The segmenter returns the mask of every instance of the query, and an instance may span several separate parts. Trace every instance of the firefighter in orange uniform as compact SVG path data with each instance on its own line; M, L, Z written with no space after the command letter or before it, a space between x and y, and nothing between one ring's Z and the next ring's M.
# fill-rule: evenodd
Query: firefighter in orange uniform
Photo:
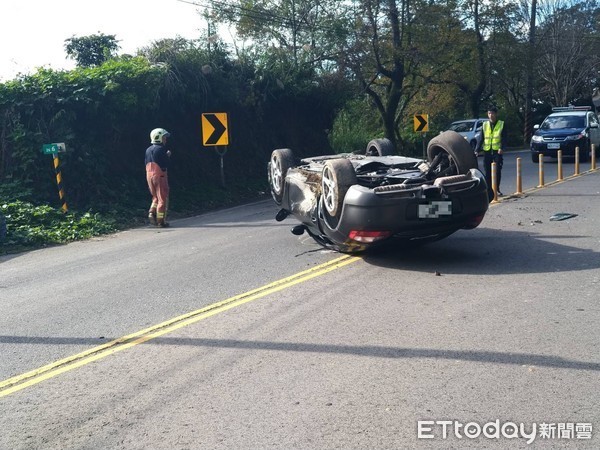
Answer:
M167 171L170 161L171 151L166 149L167 138L171 135L168 131L162 128L156 128L150 132L151 146L147 148L145 155L146 178L150 192L152 196L152 203L150 208L148 217L151 224L161 227L167 227L170 225L166 221L169 194L168 175Z

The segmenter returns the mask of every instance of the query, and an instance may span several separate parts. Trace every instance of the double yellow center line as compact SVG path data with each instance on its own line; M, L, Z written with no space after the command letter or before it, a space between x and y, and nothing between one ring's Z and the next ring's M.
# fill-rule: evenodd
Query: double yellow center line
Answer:
M244 293L177 317L85 351L57 361L26 373L16 376L0 382L0 398L21 390L66 372L72 370L126 349L151 340L220 313L315 278L359 260L360 258L346 255L307 270Z

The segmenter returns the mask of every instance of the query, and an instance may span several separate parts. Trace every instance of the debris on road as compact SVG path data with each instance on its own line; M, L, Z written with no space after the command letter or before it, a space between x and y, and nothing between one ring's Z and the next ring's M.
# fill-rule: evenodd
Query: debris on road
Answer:
M577 214L569 213L557 213L553 215L552 215L549 220L552 221L560 221L575 217L577 217Z

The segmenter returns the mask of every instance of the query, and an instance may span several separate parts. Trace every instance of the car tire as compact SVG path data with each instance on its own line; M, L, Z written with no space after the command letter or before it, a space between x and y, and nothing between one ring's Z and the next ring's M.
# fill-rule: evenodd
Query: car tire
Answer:
M275 149L272 153L268 168L268 178L272 196L277 205L281 204L283 199L285 179L288 170L295 165L295 159L292 150L287 148L285 149Z
M322 184L321 188L323 207L329 225L333 227L337 226L341 213L344 199L347 192L350 187L358 182L353 165L349 160L341 158L326 161L322 173Z
M431 139L427 148L427 155L430 162L441 152L446 152L450 157L451 162L456 168L457 174L464 174L468 173L470 169L478 168L477 158L468 142L462 136L456 132L450 130L443 132Z
M539 154L535 153L533 153L531 154L532 162L537 164L538 162L539 164Z
M365 155L370 156L387 156L395 154L395 148L392 142L386 138L381 139L376 139L372 140L368 143L366 148Z

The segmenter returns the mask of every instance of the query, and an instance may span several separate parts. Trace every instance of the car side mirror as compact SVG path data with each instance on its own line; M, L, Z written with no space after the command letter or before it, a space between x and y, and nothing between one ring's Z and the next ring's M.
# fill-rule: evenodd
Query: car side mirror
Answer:
M599 124L597 123L591 123L590 126L590 128L599 128Z
M540 127L540 125L539 124L535 124L533 127L534 130L538 130Z

